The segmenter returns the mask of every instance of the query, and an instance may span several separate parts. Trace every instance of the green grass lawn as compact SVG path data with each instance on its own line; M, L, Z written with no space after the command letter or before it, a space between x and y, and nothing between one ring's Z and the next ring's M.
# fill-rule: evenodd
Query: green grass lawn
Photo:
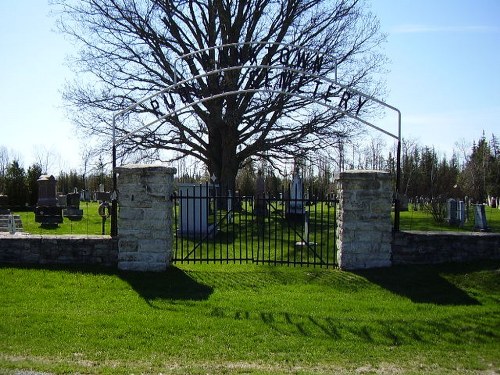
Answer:
M80 202L80 207L83 211L83 216L81 220L77 221L72 221L65 217L63 219L64 222L55 227L45 227L35 221L35 215L33 211L23 212L15 212L15 214L20 215L23 225L23 231L32 234L49 234L54 235L73 234L96 235L102 234L102 219L98 213L99 203L95 202ZM109 235L110 231L110 219L108 218L105 223L105 234Z
M400 229L405 230L441 231L473 231L474 221L473 213L471 211L469 220L464 225L462 228L448 225L448 223L436 223L431 214L421 210L415 212L410 204L409 210L401 212L400 217ZM500 232L500 209L487 206L485 208L487 223L491 231L498 233Z
M0 267L0 373L20 370L53 373L91 373L244 374L420 373L493 373L500 371L500 261L461 265L417 266L350 272L329 269L274 267L247 265L182 265L161 273L123 273L101 268Z
M266 216L254 216L252 205L244 202L242 209L229 215L226 210L216 210L209 218L211 223L216 223L217 231L213 236L200 233L196 235L187 236L177 235L174 241L175 250L174 259L183 262L217 262L224 263L228 261L241 262L253 261L267 264L288 263L313 264L334 267L336 263L335 242L335 208L324 203L313 204L307 207L308 220L307 233L304 228L304 217L300 220L287 218L285 206L279 202L270 202ZM173 221L179 222L182 217L177 211ZM176 229L176 233L180 233L180 224ZM199 216L194 219L199 221Z

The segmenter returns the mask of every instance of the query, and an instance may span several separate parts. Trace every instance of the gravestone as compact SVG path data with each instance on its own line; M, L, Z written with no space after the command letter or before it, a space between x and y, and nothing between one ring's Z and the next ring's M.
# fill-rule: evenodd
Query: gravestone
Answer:
M460 222L458 214L458 202L454 199L448 199L447 204L447 217L446 219L449 225L455 226L459 226Z
M37 206L56 206L58 202L56 196L56 187L57 181L53 175L41 175L37 181L38 187L38 197Z
M67 208L63 210L63 216L68 218L70 220L74 221L78 221L82 219L83 215L83 210L79 209L80 203L80 193L77 192L66 194L66 198Z
M58 203L57 203L59 207L65 208L67 205L67 199L66 195L59 194L57 197L57 199Z
M465 222L467 222L469 221L470 213L470 209L471 205L470 198L467 196L465 196L464 201L465 210L465 214L464 219L465 217Z
M22 221L20 215L4 214L0 214L0 232L8 232L12 234L23 231L23 226Z
M303 222L305 214L304 193L303 184L298 172L294 172L294 174L290 186L289 200L286 209L286 215L287 219L295 220Z
M475 218L474 230L481 231L489 231L490 229L487 224L486 216L485 211L485 206L482 204L475 204L474 206L473 204L474 210L474 220Z
M185 237L195 237L204 236L213 237L216 232L216 228L215 224L209 222L210 204L210 185L182 183L178 185L178 198L180 206L179 223L179 235Z
M38 185L38 199L35 211L35 222L39 223L43 226L57 226L58 224L63 222L62 211L62 207L57 206L58 202L56 195L56 184L57 182L54 176L50 175L41 175L37 181Z
M400 194L400 210L401 212L406 211L408 211L409 204L409 200L407 195L402 194L401 196Z
M99 191L95 193L95 200L97 200L99 202L110 202L111 200L111 193L109 192Z
M463 201L458 201L457 212L457 218L459 222L459 226L461 226L462 227L466 221L466 211L465 202Z
M80 201L90 201L90 192L87 190L82 189L80 192Z

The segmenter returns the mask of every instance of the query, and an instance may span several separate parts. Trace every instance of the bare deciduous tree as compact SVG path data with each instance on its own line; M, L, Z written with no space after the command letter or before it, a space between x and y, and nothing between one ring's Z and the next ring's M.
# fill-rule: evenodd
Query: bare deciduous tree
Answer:
M350 100L353 93L317 77L332 77L336 68L343 85L372 94L377 93L380 87L374 76L385 61L378 48L384 37L379 31L378 23L362 0L52 0L60 14L60 29L73 37L81 48L72 63L82 78L66 86L64 96L72 105L73 121L88 135L96 135L108 143L101 146L109 148L112 115L150 94L181 82L164 95L145 103L118 120L116 128L117 136L131 134L119 147L119 157L125 158L131 155L162 160L191 156L201 161L223 182L233 186L238 169L251 158L264 158L271 162L306 155L311 150L334 146L339 138L347 136L349 128L343 120L345 112L358 114L371 108L360 99ZM344 113L311 103L310 97L319 98L326 103L338 103ZM178 112L144 128L149 121L163 116L174 109ZM244 42L248 44L221 48L209 48L219 45ZM198 50L204 50L185 58L179 57ZM311 49L295 48L290 45L304 46ZM236 65L243 68L222 70ZM262 66L281 66L279 70ZM298 69L312 73L304 75Z

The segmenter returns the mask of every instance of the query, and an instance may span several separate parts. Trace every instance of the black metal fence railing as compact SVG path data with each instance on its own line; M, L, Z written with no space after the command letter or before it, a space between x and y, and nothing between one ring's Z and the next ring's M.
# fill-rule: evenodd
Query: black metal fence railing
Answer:
M172 197L174 204L174 248L173 263L246 263L298 265L305 266L333 267L337 266L336 253L336 198L322 200L292 199L286 192L278 197L270 197L265 195L236 197L229 194L223 195L209 185L196 185L200 187L181 190Z

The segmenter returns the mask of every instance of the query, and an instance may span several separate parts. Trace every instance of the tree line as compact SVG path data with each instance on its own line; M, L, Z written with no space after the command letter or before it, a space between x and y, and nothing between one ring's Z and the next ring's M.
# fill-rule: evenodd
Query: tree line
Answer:
M400 192L410 198L420 197L432 199L462 198L467 197L473 202L482 203L487 201L488 197L500 197L500 143L494 133L488 141L484 135L477 141L473 141L471 148L462 147L461 156L456 150L451 158L439 157L435 149L425 146L420 146L414 142L403 142L402 152L401 185ZM390 169L394 172L394 165Z
M455 151L451 158L441 157L434 148L419 145L416 141L403 140L401 160L401 180L400 193L411 199L420 199L445 201L449 198L463 198L467 196L471 201L481 203L486 202L488 197L500 197L500 142L494 133L488 141L484 135L469 147L462 146L461 153ZM369 152L358 158L357 163L336 164L325 158L320 158L313 163L309 160L297 160L306 190L313 197L324 198L328 194L335 193L334 176L343 167L350 169L384 169L396 175L394 154L390 152L386 158L382 147L369 147ZM41 165L35 163L25 170L16 159L11 161L0 157L0 194L7 195L11 206L35 206L37 199L37 179L43 174ZM257 163L250 160L238 173L235 188L241 196L254 194L258 171L262 172L265 178L266 190L271 196L277 196L289 187L291 173L285 170L279 171L265 161ZM57 177L57 191L64 194L78 190L97 191L102 183L108 192L112 187L112 176L100 159L90 173L79 173L73 170L66 172L61 171ZM189 171L179 163L176 179L181 182L200 182L211 181L208 170L199 168Z
M21 166L19 160L14 160L6 165L0 164L0 195L7 195L9 206L18 209L35 207L38 199L38 185L37 181L42 174L42 167L36 163L32 165L26 170ZM58 193L65 194L72 192L76 189L78 191L84 190L93 191L97 191L102 183L107 191L111 190L112 184L112 176L103 170L94 172L88 175L78 173L73 170L69 172L61 172L56 176L57 182L56 189Z
M400 193L412 200L418 199L443 202L450 198L463 199L467 196L471 202L486 203L489 197L500 197L500 143L497 136L492 134L489 141L484 135L467 147L463 145L449 158L440 155L438 151L432 147L419 145L416 141L403 139L402 144ZM310 196L321 198L335 192L334 175L343 169L376 169L390 171L395 185L396 167L396 158L393 152L385 154L387 149L377 140L373 140L363 149L358 150L357 155L348 160L346 156L338 157L336 163L327 158L319 158L314 163L309 160L303 160L300 164L304 185ZM290 174L285 170L280 174L265 161L260 164L250 161L237 174L236 187L240 195L253 195L258 172L262 172L266 181L266 190L272 197L289 188ZM209 174L194 175L186 173L181 170L178 177L184 182L209 181Z

